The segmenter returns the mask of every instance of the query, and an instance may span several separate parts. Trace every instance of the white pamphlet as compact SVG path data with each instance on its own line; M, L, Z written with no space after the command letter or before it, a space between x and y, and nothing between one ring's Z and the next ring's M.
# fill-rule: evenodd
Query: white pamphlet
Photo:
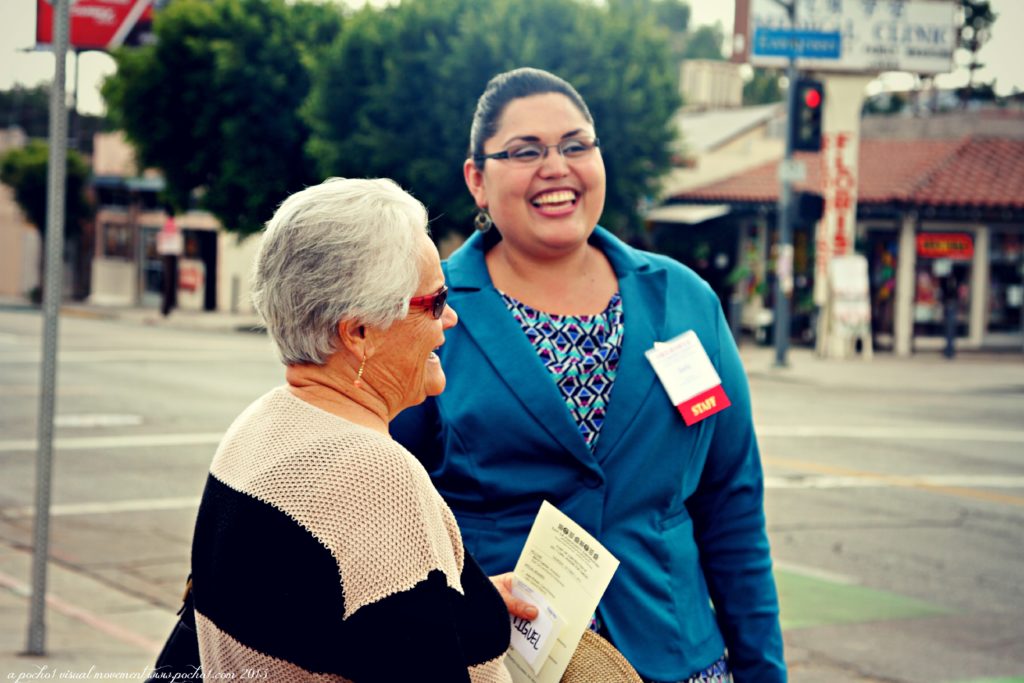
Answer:
M558 683L619 564L618 560L580 526L545 500L541 507L514 571L514 582L523 585L520 597L536 605L541 613L535 621L520 623L521 629L515 628L517 620L513 620L513 646L506 659L507 666L515 683Z

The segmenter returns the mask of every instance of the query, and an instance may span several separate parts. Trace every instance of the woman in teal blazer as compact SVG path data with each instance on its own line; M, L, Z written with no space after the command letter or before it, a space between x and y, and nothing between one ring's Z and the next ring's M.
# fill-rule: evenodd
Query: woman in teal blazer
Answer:
M403 413L392 425L392 434L421 460L458 519L466 547L490 575L513 569L542 500L548 500L585 528L622 561L595 615L601 633L612 641L645 679L658 682L728 680L727 669L737 683L786 681L777 601L763 511L763 479L745 374L716 295L693 271L668 258L631 248L595 224L603 205L604 175L592 119L572 86L548 73L524 68L493 78L478 107L465 179L485 217L497 228L474 235L444 264L450 303L462 320L438 351L449 382L443 394ZM720 377L731 406L687 427L643 353L692 329ZM608 353L570 357L561 343L596 346ZM583 365L582 375L566 380L567 365ZM587 326L604 314L608 324L594 333ZM587 389L581 408L577 383ZM545 334L557 342L542 349Z

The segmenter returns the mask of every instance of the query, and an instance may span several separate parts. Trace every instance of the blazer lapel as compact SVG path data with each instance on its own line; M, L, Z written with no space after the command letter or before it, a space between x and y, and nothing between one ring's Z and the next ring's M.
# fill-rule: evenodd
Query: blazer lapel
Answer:
M490 280L483 257L486 247L483 236L478 233L471 237L447 262L448 285L452 292L450 301L460 317L459 324L473 340L489 363L520 401L527 414L567 452L591 469L595 466L593 456L579 432L558 388L518 323L509 312Z
M624 245L598 227L599 232L595 232L595 243L609 258L618 275L625 327L620 359L605 418L596 447L597 461L604 461L610 452L614 450L635 418L648 394L655 385L656 376L644 353L652 347L655 341L661 341L665 320L666 272L639 259Z

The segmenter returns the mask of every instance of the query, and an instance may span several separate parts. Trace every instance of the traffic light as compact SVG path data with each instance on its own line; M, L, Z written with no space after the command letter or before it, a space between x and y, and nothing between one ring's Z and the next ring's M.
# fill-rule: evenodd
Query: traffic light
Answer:
M790 126L794 150L811 151L817 151L821 150L822 114L824 102L824 90L822 82L810 79L802 78L797 80L795 85L796 91L795 106L791 116Z

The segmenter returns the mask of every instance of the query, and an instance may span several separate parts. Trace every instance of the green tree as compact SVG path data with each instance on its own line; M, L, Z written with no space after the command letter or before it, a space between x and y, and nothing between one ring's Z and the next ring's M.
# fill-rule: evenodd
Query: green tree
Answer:
M8 127L16 126L22 128L28 137L39 138L47 137L49 121L49 87L45 83L34 86L26 86L17 84L8 90L0 91L0 120L2 124Z
M675 62L683 60L683 54L689 35L689 28L691 13L691 7L683 0L608 0L608 5L613 11L647 15L653 18L655 25L664 32L668 41L672 57Z
M656 25L652 14L638 10L628 2L613 2L603 6L570 0L409 0L382 10L367 8L347 20L341 36L315 72L313 90L304 112L313 130L308 148L322 175L392 177L430 207L435 234L471 231L472 201L463 183L461 167L467 153L470 123L476 99L492 75L521 65L548 69L574 84L588 103L595 118L609 179L603 224L626 235L639 224L636 215L637 200L656 191L658 177L669 167L670 119L679 104L675 70L664 31Z
M908 102L906 96L897 92L889 92L887 93L881 93L877 95L866 99L862 111L862 115L872 115L891 116L901 113L907 106Z
M674 33L685 33L688 29L692 10L688 4L679 0L661 0L652 3L652 9L657 23Z
M114 54L118 71L104 83L103 92L112 119L136 147L141 165L161 168L167 183L167 195L174 208L185 209L197 195L201 206L211 211L226 229L246 234L259 230L283 198L314 180L314 169L304 150L309 131L297 112L310 91L309 66L340 31L342 17L335 5L286 4L284 0L176 0L156 15L154 28L156 44L140 48L123 48Z
M968 85L958 91L961 100L964 105L974 97L974 91L975 73L985 65L978 61L978 54L981 48L991 36L991 28L998 16L992 9L989 0L959 0L962 11L962 22L958 29L958 38L959 46L968 52L969 58L967 66L969 74Z
M24 147L8 151L0 160L0 181L13 189L16 201L30 222L34 224L41 233L45 234L47 223L47 190L49 151L47 143L41 140L32 140ZM89 165L81 155L72 150L68 150L67 157L65 204L65 236L70 237L79 233L83 223L92 216L92 207L86 196L85 190L90 177Z
M682 55L683 59L695 59L724 60L723 50L724 36L722 25L717 23L713 25L703 25L688 33Z
M34 86L14 85L11 89L0 91L0 125L20 127L31 138L44 138L48 137L50 88L48 82ZM104 129L107 121L102 117L79 113L74 115L74 125L69 127L69 135L78 134L77 149L88 154L92 153L92 139L94 134Z
M782 93L779 83L779 74L776 70L758 67L753 69L753 77L744 84L742 98L743 104L748 106L753 105L774 103L782 100Z

